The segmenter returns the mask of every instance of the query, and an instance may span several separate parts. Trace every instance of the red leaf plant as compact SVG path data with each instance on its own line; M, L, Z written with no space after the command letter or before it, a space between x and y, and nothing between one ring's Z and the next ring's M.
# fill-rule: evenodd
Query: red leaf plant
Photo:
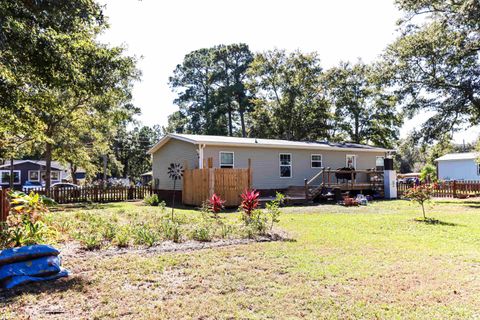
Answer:
M248 219L249 220L254 210L258 207L259 201L259 194L260 193L255 190L248 190L246 189L241 195L242 201L240 206L242 209L244 213L244 218Z
M224 210L224 205L226 201L221 199L220 196L219 196L214 193L211 197L212 198L208 199L209 209L215 214L216 214L222 210L223 208Z

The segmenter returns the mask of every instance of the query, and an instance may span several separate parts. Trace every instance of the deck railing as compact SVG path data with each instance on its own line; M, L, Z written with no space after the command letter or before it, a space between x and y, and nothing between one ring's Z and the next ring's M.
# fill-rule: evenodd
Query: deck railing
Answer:
M361 188L368 189L374 189L380 186L383 186L383 178L384 172L373 169L363 170L352 170L332 169L328 167L326 168L320 168L319 172L309 179L305 179L305 194L308 199L312 187L314 189L330 188L337 187L355 189ZM365 175L365 179L358 179L359 175ZM338 176L344 177L339 179Z

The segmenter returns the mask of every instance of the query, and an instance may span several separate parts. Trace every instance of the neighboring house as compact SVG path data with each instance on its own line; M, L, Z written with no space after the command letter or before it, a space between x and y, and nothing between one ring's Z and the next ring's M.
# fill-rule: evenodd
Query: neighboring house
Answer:
M480 180L480 164L476 161L480 157L480 153L471 152L469 153L455 153L447 154L435 160L437 164L437 175L440 180Z
M152 155L152 163L153 187L158 190L173 190L173 184L167 173L168 166L172 163L186 164L190 168L202 168L206 159L213 158L213 168L248 168L248 159L251 159L253 174L252 187L266 194L274 190L281 190L293 186L304 186L305 179L310 179L319 172L321 167L328 167L335 169L350 167L360 170L372 169L383 170L383 161L385 157L391 150L364 145L347 143L309 142L301 142L282 140L247 138L181 134L167 134L154 146L147 152ZM177 189L181 189L183 184L179 183Z
M143 173L141 176L141 181L142 185L148 185L152 180L152 171L148 171L150 172Z
M14 160L13 168L14 178L14 184L15 188L20 188L24 185L26 181L31 181L44 183L45 178L46 162L42 160ZM56 161L52 161L51 166L51 184L64 181L71 181L72 179L70 171L58 162ZM0 185L4 186L10 184L10 161L8 160L2 165L0 165ZM85 179L85 172L82 168L76 171L76 179Z

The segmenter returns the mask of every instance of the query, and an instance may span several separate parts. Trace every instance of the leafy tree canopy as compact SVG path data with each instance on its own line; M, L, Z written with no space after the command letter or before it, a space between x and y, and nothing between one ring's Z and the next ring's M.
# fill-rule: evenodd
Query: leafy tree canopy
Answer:
M429 1L397 0L397 4L405 13L405 17L400 21L401 37L386 49L384 72L391 77L396 92L402 100L407 115L411 117L420 112L430 111L432 115L425 122L421 130L417 131L417 136L429 141L440 138L445 134L454 132L460 129L480 123L480 18L480 2L473 0L446 1L440 0Z

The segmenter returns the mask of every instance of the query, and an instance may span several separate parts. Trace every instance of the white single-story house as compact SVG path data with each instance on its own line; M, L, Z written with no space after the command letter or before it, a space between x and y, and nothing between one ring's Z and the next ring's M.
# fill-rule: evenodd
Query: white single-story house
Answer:
M438 179L443 180L480 180L480 163L476 161L480 158L480 154L475 152L471 152L467 153L453 153L447 154L435 160L437 164L437 171Z
M324 167L335 169L349 167L358 170L383 170L383 161L386 155L393 150L370 146L350 143L306 142L282 140L183 134L167 134L147 152L152 155L152 168L153 188L157 190L173 190L173 183L168 174L168 167L172 163L186 164L190 169L203 167L206 159L212 158L214 168L248 168L248 159L251 159L252 179L252 187L263 192L286 189L292 186L304 186L305 180L313 177ZM177 189L181 189L183 184L177 183Z

